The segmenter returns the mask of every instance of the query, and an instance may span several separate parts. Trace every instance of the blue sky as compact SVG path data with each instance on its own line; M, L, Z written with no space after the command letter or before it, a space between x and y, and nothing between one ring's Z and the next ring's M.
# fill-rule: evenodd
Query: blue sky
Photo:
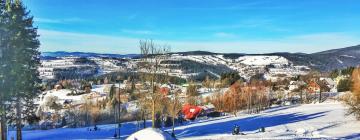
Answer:
M360 0L354 0L152 0L24 0L24 3L31 12L35 19L35 24L39 29L41 44L40 51L77 51L107 53L139 53L138 43L139 39L152 39L157 43L170 45L173 51L190 51L199 50L229 53L257 53L280 52L301 52L310 53L360 44Z

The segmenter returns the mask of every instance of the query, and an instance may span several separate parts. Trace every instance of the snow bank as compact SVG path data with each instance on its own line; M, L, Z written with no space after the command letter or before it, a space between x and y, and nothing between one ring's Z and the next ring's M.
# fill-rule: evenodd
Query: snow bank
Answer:
M165 132L158 129L152 128L146 128L148 129L144 129L137 132L128 137L126 140L175 140L171 135Z

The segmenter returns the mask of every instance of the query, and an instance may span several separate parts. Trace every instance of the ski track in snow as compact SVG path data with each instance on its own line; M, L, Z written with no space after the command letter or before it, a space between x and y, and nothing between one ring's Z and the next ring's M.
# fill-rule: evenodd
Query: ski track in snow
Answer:
M357 58L355 56L347 55L339 55L341 56L351 58Z
M355 120L354 116L344 116L346 109L341 103L335 102L328 103L299 105L276 107L262 112L258 114L241 115L237 117L227 116L216 118L212 118L204 120L199 120L192 122L186 122L184 125L175 127L175 132L178 139L205 139L224 140L247 139L306 139L310 138L339 139L360 139L360 122ZM87 128L65 128L48 130L23 131L24 140L51 140L74 139L112 139L114 132L115 125L99 125L100 131L88 131ZM122 140L138 130L135 122L123 123L121 130ZM244 135L231 135L234 124L238 124L241 130ZM266 132L262 133L257 131L261 127L265 127ZM167 132L171 133L171 128L163 128ZM146 126L150 126L150 121L148 121ZM14 135L15 133L11 131L10 136Z
M338 58L335 59L341 64L343 64L343 62Z

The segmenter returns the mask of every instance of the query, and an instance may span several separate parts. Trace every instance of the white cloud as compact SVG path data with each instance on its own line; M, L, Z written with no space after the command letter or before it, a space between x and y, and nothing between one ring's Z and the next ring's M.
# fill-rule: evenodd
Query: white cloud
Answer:
M260 53L283 52L302 52L309 53L356 45L360 43L360 38L351 34L341 33L320 33L316 34L312 34L293 36L283 38L264 40L248 40L226 41L191 41L155 40L155 42L162 44L170 44L173 52L182 51L190 51L199 50L229 53ZM57 51L61 50L66 51L79 51L90 52L113 53L119 53L123 54L128 53L139 53L138 42L141 38L133 38L118 36L111 36L91 34L77 33L63 32L47 30L39 30L40 35L40 40L42 44L41 51Z
M86 20L78 18L71 18L59 19L43 18L34 18L35 23L36 22L43 23L64 23L75 22L79 22L86 21Z

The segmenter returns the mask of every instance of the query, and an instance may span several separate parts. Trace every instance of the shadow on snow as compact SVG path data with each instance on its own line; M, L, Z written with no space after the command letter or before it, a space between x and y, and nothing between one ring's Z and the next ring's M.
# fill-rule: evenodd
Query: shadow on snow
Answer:
M199 126L189 127L188 128L175 130L176 135L178 138L182 138L191 136L201 136L217 134L230 134L232 131L234 125L236 124L240 126L241 131L252 131L257 130L261 127L270 127L287 124L297 122L308 120L324 116L328 111L323 111L325 112L321 112L310 114L293 113L287 114L277 114L269 116L254 116L245 118L241 118L234 120L229 120L229 121L213 123L201 125L202 124L198 122Z

